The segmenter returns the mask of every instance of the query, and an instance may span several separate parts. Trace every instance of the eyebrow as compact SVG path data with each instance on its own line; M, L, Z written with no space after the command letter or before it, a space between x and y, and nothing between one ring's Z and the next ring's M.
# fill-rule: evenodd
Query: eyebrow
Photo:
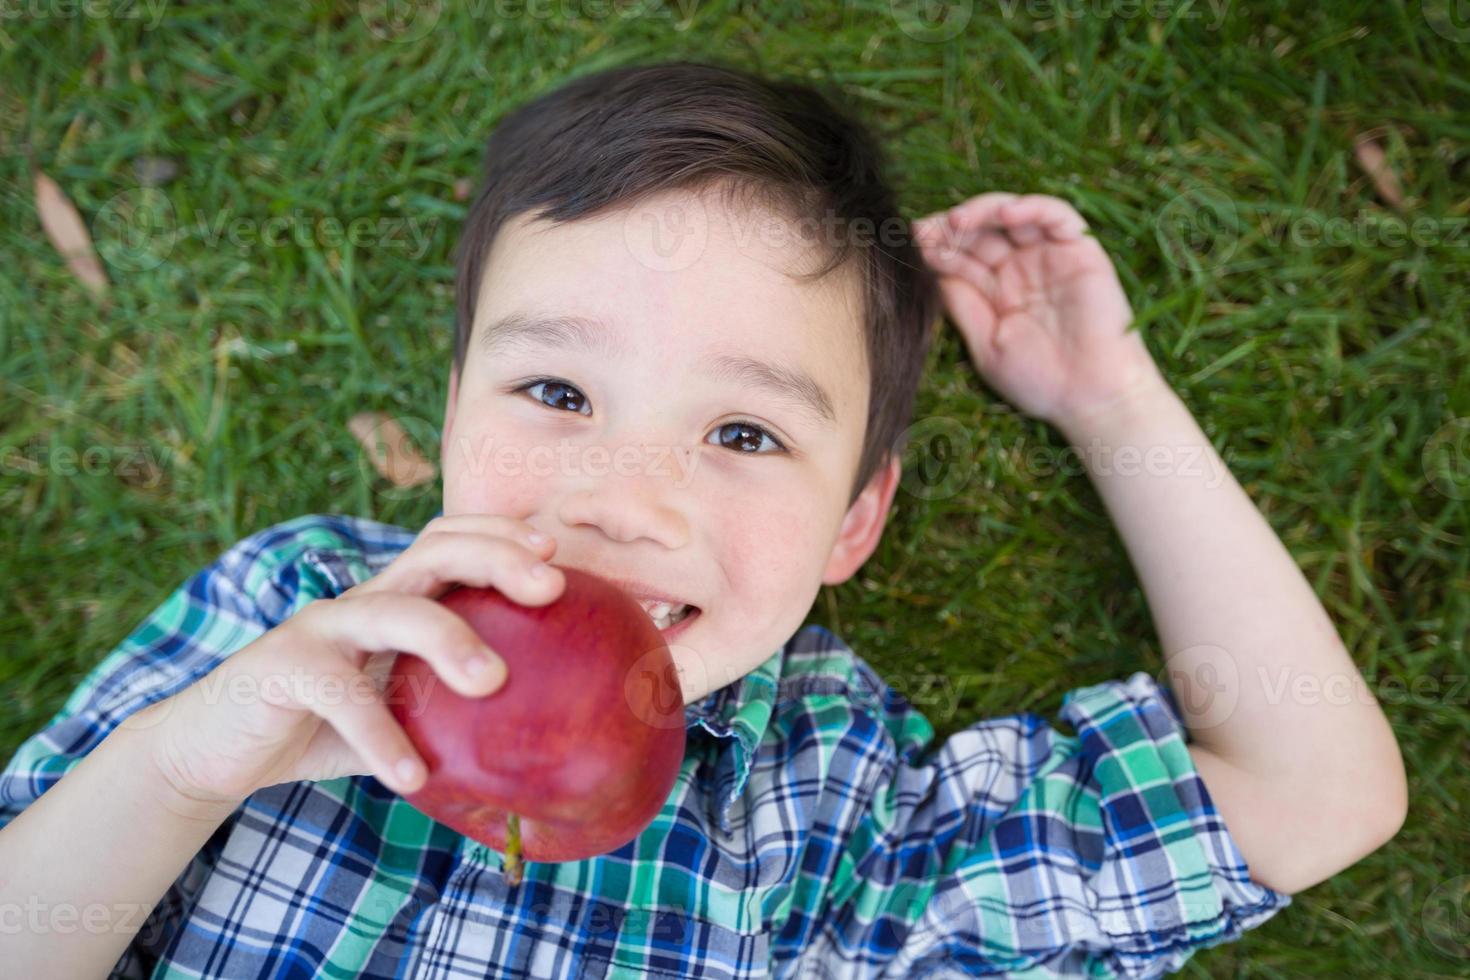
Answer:
M581 350L609 359L624 357L631 352L617 335L598 320L582 316L541 314L514 312L486 325L480 338L482 356L492 357L506 352L557 349Z
M562 349L583 351L606 360L626 358L632 353L631 347L602 321L585 316L515 312L492 322L484 328L479 341L482 356L491 357L508 352ZM793 405L819 424L832 428L836 423L833 401L824 388L804 370L769 363L747 355L716 351L701 358L696 367L707 377L761 391Z

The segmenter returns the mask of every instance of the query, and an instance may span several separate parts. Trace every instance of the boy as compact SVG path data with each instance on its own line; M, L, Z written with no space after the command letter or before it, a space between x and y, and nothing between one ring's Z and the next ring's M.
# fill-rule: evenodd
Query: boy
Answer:
M18 753L0 781L2 902L23 923L7 929L5 962L22 977L513 976L1154 976L1177 968L1195 949L1231 939L1392 837L1405 814L1403 769L1392 734L1308 585L1223 465L1148 356L1110 263L1075 211L1055 198L986 193L918 224L920 249L907 240L870 135L815 92L717 66L679 63L618 69L581 78L515 111L497 128L459 250L456 341L443 433L444 510L419 534L367 520L311 514L242 540L152 614ZM1069 692L1060 715L1077 733L1064 736L1030 713L976 723L930 752L933 728L830 631L802 624L821 585L846 581L875 549L897 487L902 438L941 299L988 383L1024 411L1058 425L1074 444L1198 450L1205 467L1092 474L1140 572L1174 677L1219 677L1221 698L1183 711L1147 674ZM618 580L649 607L659 600L684 691L690 747L661 816L629 846L585 862L528 863L522 884L508 886L497 854L426 818L398 797L421 784L425 767L380 699L383 673L396 650L423 657L456 692L481 696L506 683L504 666L435 598L454 583L495 587L528 606L554 601L565 581L550 560ZM1267 697L1266 668L1353 682L1356 698L1300 703ZM57 909L94 925L59 934Z

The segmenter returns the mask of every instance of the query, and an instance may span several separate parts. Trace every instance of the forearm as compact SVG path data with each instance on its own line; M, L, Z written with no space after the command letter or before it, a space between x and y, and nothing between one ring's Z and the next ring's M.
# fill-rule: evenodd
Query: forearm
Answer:
M1061 426L1086 461L1090 475L1118 529L1144 589L1164 651L1171 683L1193 741L1240 770L1274 787L1295 787L1303 802L1326 814L1338 803L1371 802L1375 792L1402 793L1402 762L1387 721L1306 579L1260 512L1255 508L1177 395L1161 380L1142 395L1107 414Z
M7 970L19 977L105 978L170 885L228 815L227 809L191 807L175 797L150 756L151 712L157 705L133 716L133 723L117 728L67 774L0 831L0 932Z

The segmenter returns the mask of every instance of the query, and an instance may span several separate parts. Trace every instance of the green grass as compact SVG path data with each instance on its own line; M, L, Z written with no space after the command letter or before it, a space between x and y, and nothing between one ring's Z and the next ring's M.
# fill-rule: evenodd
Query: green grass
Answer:
M1470 486L1463 478L1470 416L1470 31L1403 2L1232 5L1221 18L1207 6L1156 16L1106 3L977 4L964 30L946 44L903 33L881 0L826 7L787 2L636 5L545 3L518 17L448 10L421 38L379 39L351 4L171 4L159 24L34 0L0 20L0 349L0 511L4 516L0 747L5 757L52 714L86 671L188 575L245 534L305 512L344 512L417 527L438 508L437 485L394 495L373 479L345 425L351 413L371 408L396 414L433 455L448 381L456 179L475 174L484 134L516 102L583 71L650 58L702 54L838 82L891 140L905 209L913 217L991 188L1047 192L1072 200L1108 246L1159 362L1302 567L1388 710L1410 766L1412 812L1399 838L1236 943L1197 955L1186 976L1453 977L1470 971L1467 915L1442 900L1470 874L1470 656ZM945 735L980 717L1031 709L1053 717L1066 689L1162 665L1143 595L1086 476L1027 465L1027 451L1064 449L1058 433L1019 416L985 390L950 330L935 349L917 415L961 419L973 441L972 472L953 496L902 493L880 550L852 582L825 590L812 612L918 701ZM30 159L61 183L94 228L114 288L105 310L80 290L41 233L30 193ZM1395 220L1352 157L1353 135L1376 126L1424 233L1394 245L1361 228L1333 245L1296 242L1286 233L1330 218ZM318 219L418 222L426 244L262 243L214 232L261 228L273 216L309 231ZM117 220L150 203L171 208L168 236L128 239ZM171 157L181 172L147 198L133 172L138 156ZM1461 479L1433 485L1433 465L1457 452ZM93 450L78 474L56 452Z

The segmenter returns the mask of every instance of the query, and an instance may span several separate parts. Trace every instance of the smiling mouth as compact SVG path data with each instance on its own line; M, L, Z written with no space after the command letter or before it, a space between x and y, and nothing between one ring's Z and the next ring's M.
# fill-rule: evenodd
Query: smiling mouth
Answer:
M674 604L664 601L640 603L657 628L663 631L669 629L693 615L699 613L699 608L690 604Z

